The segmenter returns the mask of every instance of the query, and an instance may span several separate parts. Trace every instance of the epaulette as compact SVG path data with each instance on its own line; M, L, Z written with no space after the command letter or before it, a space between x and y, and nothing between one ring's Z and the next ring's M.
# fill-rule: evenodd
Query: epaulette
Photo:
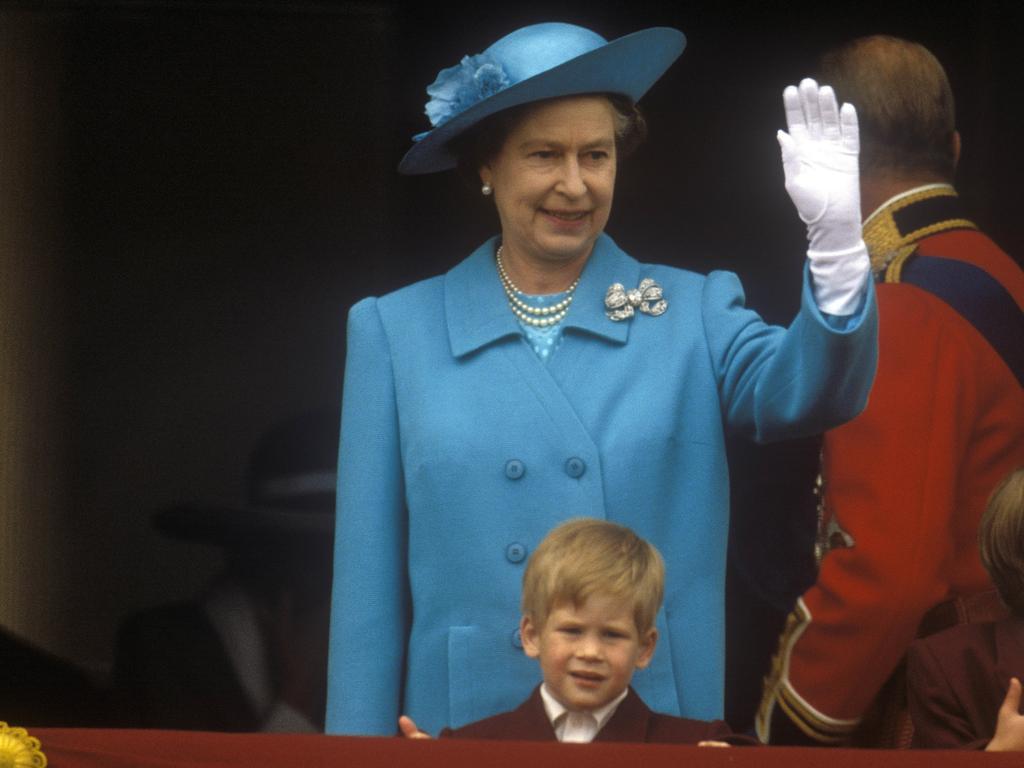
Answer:
M958 197L952 186L947 184L932 184L909 191L894 198L865 222L863 229L863 237L868 248L873 271L878 281L888 283L900 282L903 266L914 252L919 241L924 238L941 232L958 229L979 229L963 213Z
M1019 342L1024 336L1024 314L1005 287L984 270L972 264L956 259L929 255L921 246L921 240L937 233L961 229L978 229L963 213L957 195L950 185L939 184L920 188L895 198L868 219L864 226L864 238L878 282L911 284L934 295L953 309L979 332L1006 363L1020 383L1024 387L1024 346Z

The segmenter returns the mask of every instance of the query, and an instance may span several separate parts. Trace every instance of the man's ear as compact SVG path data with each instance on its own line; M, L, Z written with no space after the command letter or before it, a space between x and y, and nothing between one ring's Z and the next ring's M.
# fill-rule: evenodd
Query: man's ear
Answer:
M521 620L520 627L520 635L524 653L531 658L538 658L540 654L539 639L540 627L537 626L529 615L524 615Z
M953 154L953 167L955 171L958 166L961 153L961 137L958 131L954 130L951 137Z
M645 633L643 633L640 639L640 653L636 662L636 668L643 669L649 665L653 657L657 642L658 636L657 629L652 627Z

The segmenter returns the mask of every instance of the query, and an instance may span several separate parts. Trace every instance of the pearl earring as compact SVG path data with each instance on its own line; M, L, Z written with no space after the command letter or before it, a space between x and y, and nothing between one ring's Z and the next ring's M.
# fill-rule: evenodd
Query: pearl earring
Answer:
M488 196L492 194L493 188L489 182L484 182L481 187L481 192L484 196Z

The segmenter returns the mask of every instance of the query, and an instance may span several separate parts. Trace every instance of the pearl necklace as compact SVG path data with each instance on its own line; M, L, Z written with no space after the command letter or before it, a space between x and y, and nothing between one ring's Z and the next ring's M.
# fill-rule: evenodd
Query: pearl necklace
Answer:
M501 256L503 246L499 246L496 253L496 263L503 288L509 301L509 306L518 319L529 325L542 328L553 326L562 320L567 314L573 299L574 292L579 282L579 277L567 288L565 298L550 306L542 307L535 307L523 301L520 297L524 293L511 280L504 268Z

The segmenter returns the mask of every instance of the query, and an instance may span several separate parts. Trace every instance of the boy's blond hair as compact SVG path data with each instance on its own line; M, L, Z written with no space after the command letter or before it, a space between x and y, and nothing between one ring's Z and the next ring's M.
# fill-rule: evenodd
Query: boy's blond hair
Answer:
M1024 466L1013 471L997 485L990 498L979 525L979 543L982 562L992 578L1003 601L1016 616L1024 617Z
M578 518L559 525L546 536L530 557L524 574L521 611L541 628L556 604L569 602L578 607L596 592L632 600L637 631L642 634L654 627L655 617L663 599L664 585L664 564L658 550L627 527L599 519Z

